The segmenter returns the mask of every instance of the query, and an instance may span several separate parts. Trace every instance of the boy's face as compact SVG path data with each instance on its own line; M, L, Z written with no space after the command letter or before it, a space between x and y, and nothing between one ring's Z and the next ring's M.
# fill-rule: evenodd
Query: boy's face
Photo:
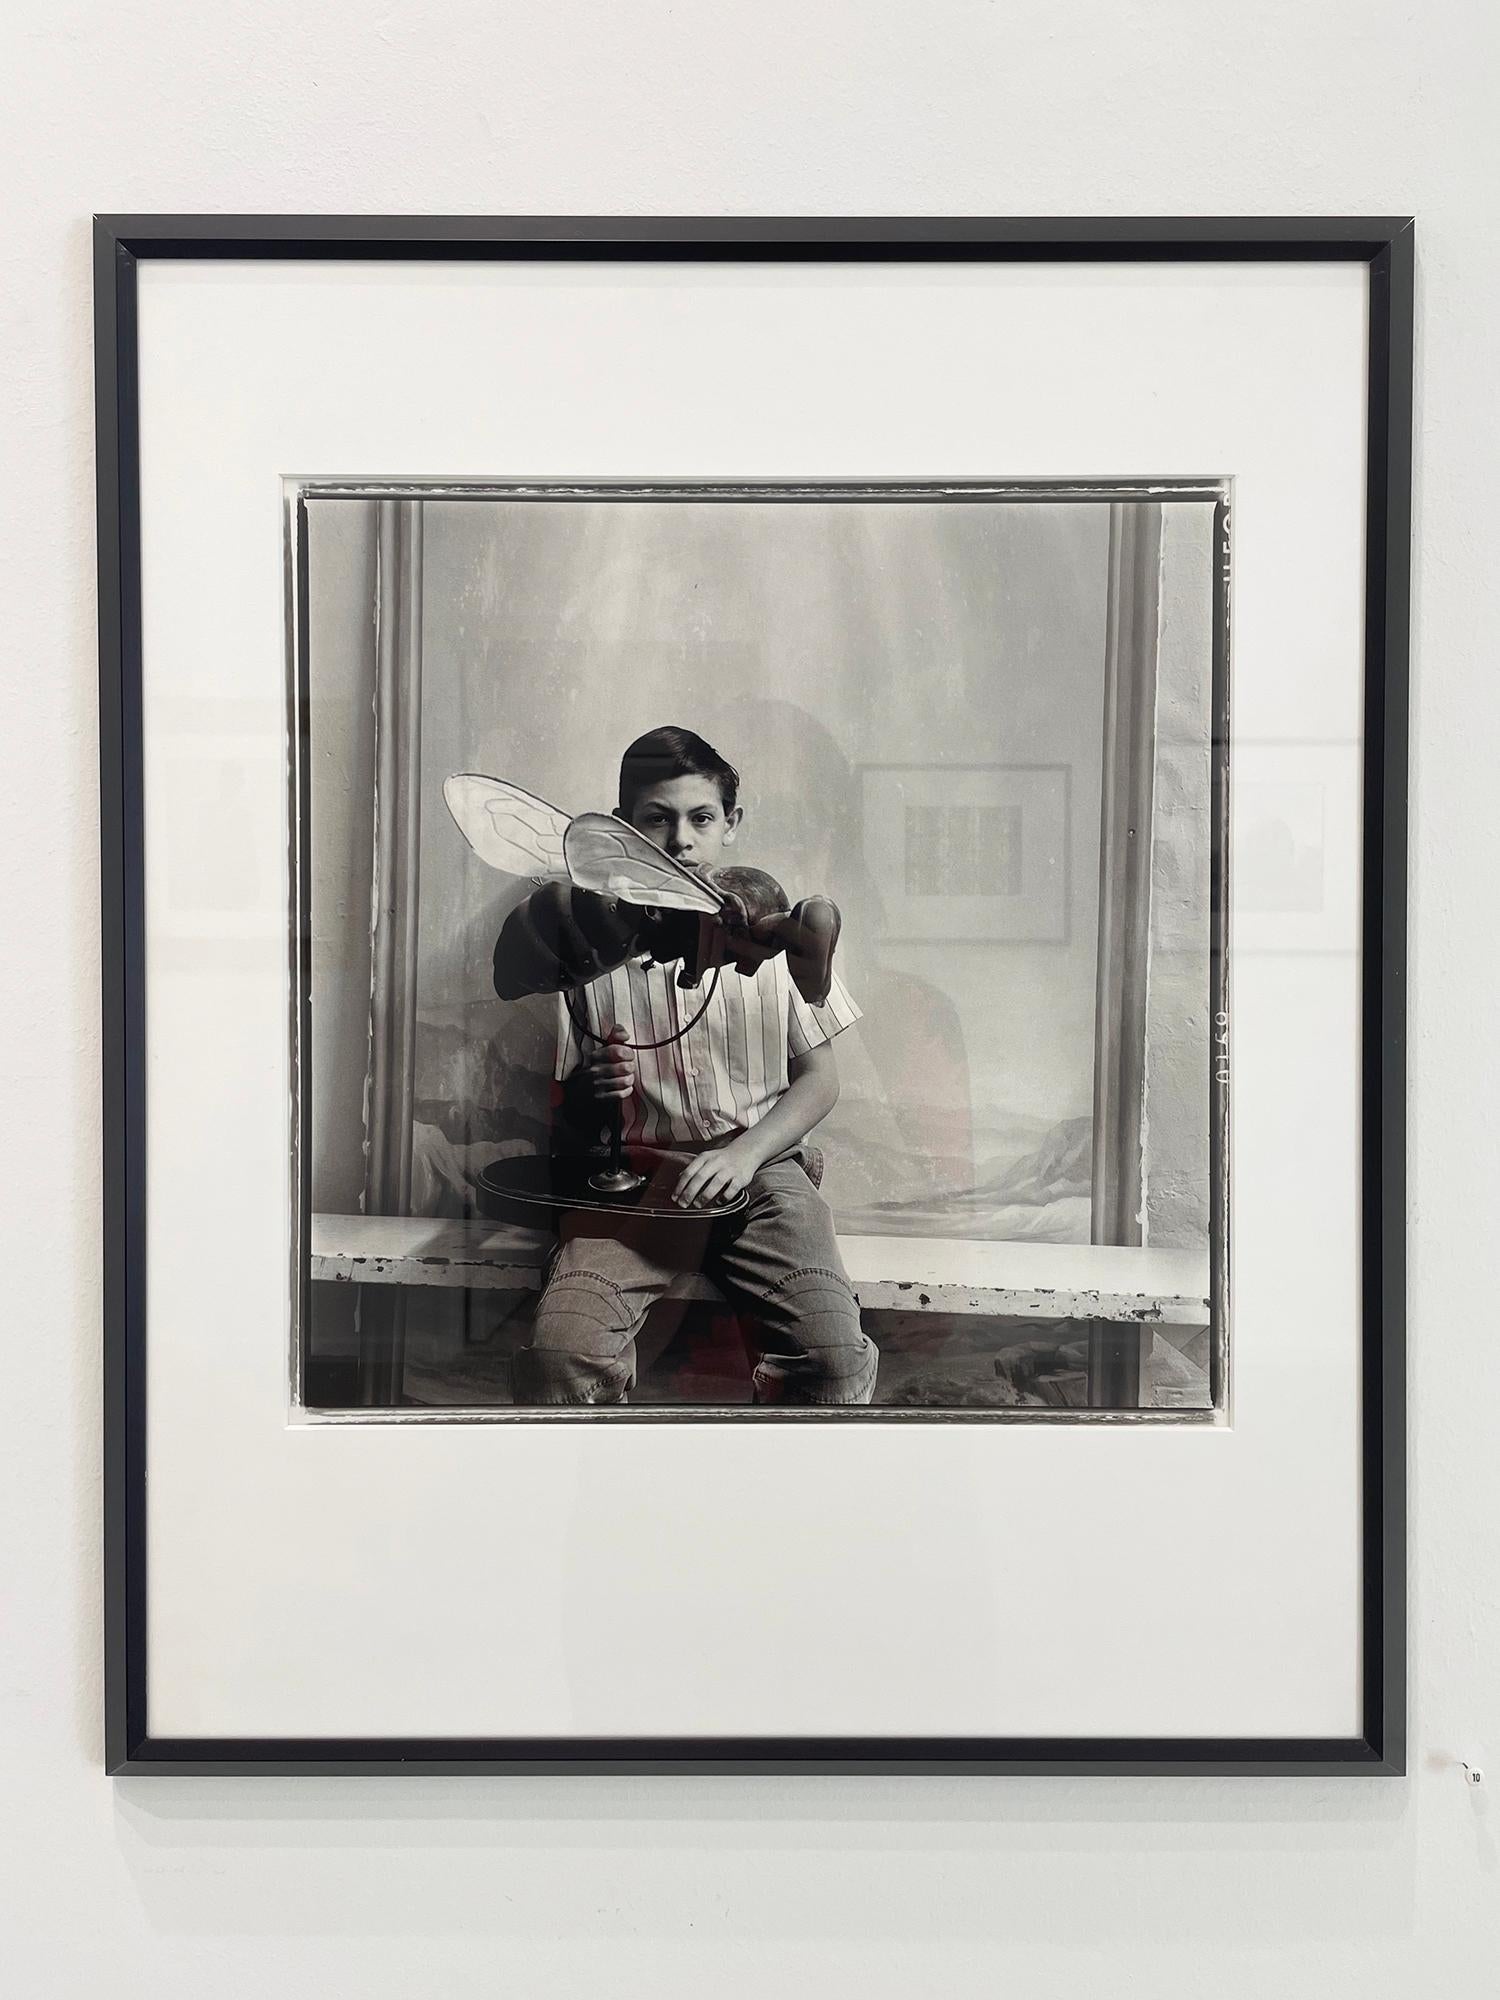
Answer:
M640 790L628 815L629 823L678 862L691 868L712 865L733 840L742 815L738 806L726 814L717 782L705 776L687 775L662 781Z

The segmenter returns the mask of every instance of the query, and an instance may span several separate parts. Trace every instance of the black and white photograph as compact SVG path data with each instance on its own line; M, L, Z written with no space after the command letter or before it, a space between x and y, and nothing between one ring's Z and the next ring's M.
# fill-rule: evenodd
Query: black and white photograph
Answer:
M109 751L100 772L111 820L108 1391L110 1768L419 1771L1373 1771L1399 1768L1401 719L1410 234L1384 222L694 223L439 220L398 239L356 220L134 224L98 230Z
M1230 482L1167 477L1145 484L635 486L288 482L294 952L299 966L295 1385L308 1411L986 1416L1223 1415L1229 1343L1222 1050L1228 1016L1219 823L1231 772L1226 718Z

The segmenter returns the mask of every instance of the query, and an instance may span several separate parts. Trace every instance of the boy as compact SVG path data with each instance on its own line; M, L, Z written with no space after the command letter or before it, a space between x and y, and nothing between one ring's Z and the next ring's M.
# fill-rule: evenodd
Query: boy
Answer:
M618 1102L632 1161L668 1191L681 1217L566 1215L529 1344L515 1359L516 1401L535 1404L622 1403L636 1380L635 1338L649 1308L684 1270L700 1270L712 1278L741 1316L753 1354L755 1401L839 1406L870 1402L878 1363L841 1262L830 1211L810 1177L801 1143L835 1104L839 1087L832 1038L860 1016L836 975L825 969L826 1001L811 1006L796 989L786 958L734 946L715 988L679 989L672 957L684 930L658 919L647 926L650 958L604 944L608 968L558 996L557 1078L567 1123L597 1132L605 1112ZM742 819L736 770L694 732L667 726L637 739L621 759L618 814L686 868L707 867L728 859ZM574 888L565 919L584 956L613 935L620 909ZM504 931L496 950L496 989L509 997L517 990ZM744 1192L745 1206L716 1217L712 1208ZM530 924L524 905L506 927Z

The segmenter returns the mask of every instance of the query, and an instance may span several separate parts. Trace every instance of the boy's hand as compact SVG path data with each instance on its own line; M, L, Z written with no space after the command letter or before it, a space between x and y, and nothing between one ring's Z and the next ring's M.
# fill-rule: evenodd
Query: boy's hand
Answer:
M760 1163L753 1150L741 1139L701 1154L689 1164L673 1190L672 1201L683 1207L706 1207L732 1199L748 1187Z
M631 1096L634 1083L633 1051L623 1046L627 1039L625 1027L616 1025L611 1031L605 1042L592 1050L587 1059L590 1082L594 1097L601 1102L623 1101Z

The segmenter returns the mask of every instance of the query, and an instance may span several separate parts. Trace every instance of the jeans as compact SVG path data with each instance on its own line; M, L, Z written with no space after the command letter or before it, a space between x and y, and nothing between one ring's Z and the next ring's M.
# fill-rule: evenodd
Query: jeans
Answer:
M701 1273L713 1282L745 1324L752 1353L754 1402L831 1406L867 1404L873 1395L879 1353L862 1330L857 1305L838 1249L830 1210L794 1152L769 1161L753 1176L745 1208L720 1218L683 1211L682 1219L569 1213L565 1218L528 1345L514 1357L515 1401L532 1406L624 1403L636 1380L636 1337L648 1310L683 1272ZM690 1156L679 1152L636 1161L669 1188Z

